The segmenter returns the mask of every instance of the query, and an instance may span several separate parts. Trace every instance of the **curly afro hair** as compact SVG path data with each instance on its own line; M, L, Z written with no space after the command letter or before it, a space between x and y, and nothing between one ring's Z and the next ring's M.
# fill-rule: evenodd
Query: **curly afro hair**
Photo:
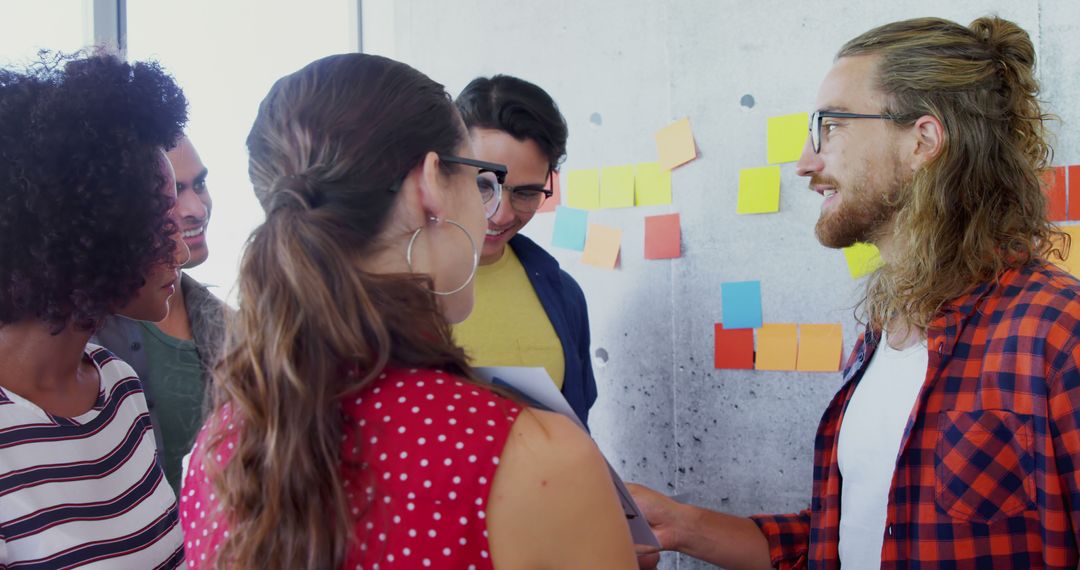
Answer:
M68 326L91 331L102 319L132 299L155 263L173 263L175 226L168 217L173 201L158 191L166 182L161 170L161 150L174 147L187 120L187 101L175 81L154 63L128 63L112 55L50 56L43 53L39 62L24 70L0 70L0 325L35 318L50 324L56 333Z

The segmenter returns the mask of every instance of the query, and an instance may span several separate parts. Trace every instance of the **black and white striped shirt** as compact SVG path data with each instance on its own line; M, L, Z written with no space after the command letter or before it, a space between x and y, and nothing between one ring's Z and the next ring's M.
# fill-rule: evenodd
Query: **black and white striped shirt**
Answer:
M92 409L76 418L55 417L18 395L0 388L0 567L11 569L99 568L104 569L174 569L185 565L175 497L160 468L152 427L140 382L130 367L103 348L90 344L85 352L100 370L100 393Z

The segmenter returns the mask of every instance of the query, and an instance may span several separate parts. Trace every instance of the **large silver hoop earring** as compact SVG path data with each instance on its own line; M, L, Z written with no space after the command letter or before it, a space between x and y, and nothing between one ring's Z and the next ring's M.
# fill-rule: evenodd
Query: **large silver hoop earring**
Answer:
M445 296L451 295L461 291L469 285L475 277L479 263L480 253L475 241L466 229L459 223L453 220L447 219L442 219L432 216L428 220L437 224L444 222L451 224L461 230L466 236L473 251L473 256L472 267L468 277L463 284L453 290L447 291L439 291L432 289L431 292L436 295ZM406 260L409 270L414 273L416 272L412 264L412 252L415 241L425 226L421 226L415 230L408 244L406 255Z

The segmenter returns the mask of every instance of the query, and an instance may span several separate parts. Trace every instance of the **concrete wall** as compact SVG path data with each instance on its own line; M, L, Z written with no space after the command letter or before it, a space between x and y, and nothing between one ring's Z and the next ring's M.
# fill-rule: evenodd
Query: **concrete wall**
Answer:
M613 273L580 264L578 252L548 248L580 282L589 300L599 397L591 423L598 443L624 478L686 496L689 501L735 514L794 511L809 506L813 434L822 411L839 384L840 375L714 370L712 364L712 325L721 320L720 282L761 279L765 322L843 322L846 350L857 336L851 309L859 286L848 277L842 253L820 247L812 232L820 201L788 163L782 167L781 213L757 216L735 215L738 169L765 165L766 117L811 110L818 86L840 44L870 27L893 20L933 14L965 23L991 12L1013 20L1029 31L1039 50L1041 75L1049 109L1060 116L1055 164L1080 163L1080 108L1073 99L1080 79L1080 5L1066 0L954 1L925 0L867 4L835 0L738 2L710 0L499 0L365 0L367 50L409 62L456 93L474 76L505 72L543 85L559 103L570 125L569 157L563 170L655 160L654 132L674 119L689 116L700 151L699 159L673 172L673 206L593 212L589 221L623 228L621 266ZM671 261L643 260L643 216L678 211L683 223L683 258ZM524 232L550 247L552 214L539 215ZM706 564L665 554L664 568L705 568ZM741 103L746 94L753 97L753 107Z

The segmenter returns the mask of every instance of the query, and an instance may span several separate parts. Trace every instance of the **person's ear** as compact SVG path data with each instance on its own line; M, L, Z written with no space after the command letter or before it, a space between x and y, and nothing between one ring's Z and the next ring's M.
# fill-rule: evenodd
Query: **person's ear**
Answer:
M914 138L914 148L912 152L912 170L918 170L935 158L943 151L945 143L945 133L942 123L938 118L931 115L924 115L916 120L911 129L911 133Z
M437 153L433 152L428 152L421 163L414 169L415 179L418 191L419 204L425 216L432 216L442 218L445 206L445 176L442 171L442 162Z

